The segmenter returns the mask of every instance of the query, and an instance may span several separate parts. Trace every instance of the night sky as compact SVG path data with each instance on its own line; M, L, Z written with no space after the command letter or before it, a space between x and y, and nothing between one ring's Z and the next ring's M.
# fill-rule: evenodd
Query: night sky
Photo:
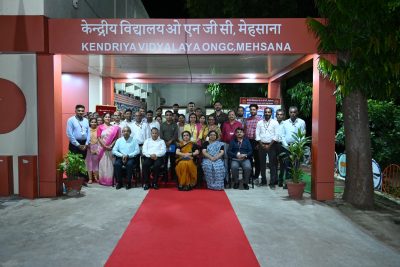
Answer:
M171 1L161 0L141 0L144 5L148 13L150 18L186 18L189 16L188 15L185 8L186 4L186 0L175 0Z

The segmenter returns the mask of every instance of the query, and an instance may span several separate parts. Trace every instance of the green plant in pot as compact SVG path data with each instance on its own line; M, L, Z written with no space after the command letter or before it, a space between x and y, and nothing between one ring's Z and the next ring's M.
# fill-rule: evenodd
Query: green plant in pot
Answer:
M87 173L85 161L82 155L69 152L64 156L64 160L59 164L58 169L60 171L64 174L65 173L67 178L62 180L66 187L67 195L74 195L80 193L81 188L84 180L83 176Z
M306 146L310 143L311 140L309 136L308 138L305 133L298 129L297 133L294 133L293 136L294 142L289 145L288 149L289 153L290 151L289 160L291 164L290 171L291 175L291 179L287 182L289 197L296 199L301 199L304 191L305 183L301 180L304 172L301 168L301 163L303 160Z

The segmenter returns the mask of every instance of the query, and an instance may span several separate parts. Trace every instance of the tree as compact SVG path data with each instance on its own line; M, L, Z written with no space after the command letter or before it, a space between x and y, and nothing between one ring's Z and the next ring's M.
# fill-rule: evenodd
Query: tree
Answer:
M210 104L212 105L217 100L222 102L225 109L233 109L238 106L240 101L240 97L265 97L267 93L267 88L266 84L238 84L210 83L207 88L207 93L211 95Z
M400 31L399 27L400 9L400 2L396 0L316 0L316 4L321 16L327 19L322 22L312 19L308 21L310 27L320 40L319 47L320 52L325 53L337 52L337 64L333 65L327 61L321 60L320 67L321 72L332 80L337 86L337 93L343 95L343 109L347 166L346 171L346 183L343 197L347 202L362 208L372 208L374 203L371 163L371 144L367 104L367 97L382 98L398 94L399 84L398 80L400 72Z

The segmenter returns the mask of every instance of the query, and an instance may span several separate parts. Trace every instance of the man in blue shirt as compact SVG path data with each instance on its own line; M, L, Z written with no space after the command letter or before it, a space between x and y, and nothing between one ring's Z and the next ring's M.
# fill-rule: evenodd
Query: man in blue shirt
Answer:
M75 116L69 118L67 122L66 133L68 137L69 141L69 151L76 154L81 154L85 160L87 148L90 140L90 135L89 124L88 119L84 118L85 111L85 107L79 103L75 108Z
M130 136L131 134L131 129L126 125L122 130L122 134L123 136L118 139L115 144L112 150L112 154L116 156L116 159L114 163L114 169L117 180L117 184L116 189L120 189L123 185L122 169L124 165L126 168L127 180L127 184L125 185L127 190L131 188L131 182L133 171L138 163L136 159L140 152L139 146L137 140Z
M240 127L235 129L235 133L236 137L230 142L228 150L228 156L231 161L231 168L232 178L234 182L233 188L238 190L239 186L239 167L242 167L243 171L243 189L248 190L249 188L248 183L252 170L250 159L252 155L252 147L250 141L246 138L244 138L244 129Z

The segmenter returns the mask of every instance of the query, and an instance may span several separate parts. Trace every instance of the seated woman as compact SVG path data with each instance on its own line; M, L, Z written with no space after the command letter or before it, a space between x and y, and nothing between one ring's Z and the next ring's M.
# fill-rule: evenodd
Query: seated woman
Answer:
M224 190L224 181L226 172L224 163L223 159L224 153L224 143L217 140L218 138L218 132L211 130L208 134L209 140L204 143L202 151L203 155L203 159L202 164L203 169L208 188L214 190Z
M176 164L176 173L178 177L178 184L179 182L178 189L181 191L188 191L192 189L196 185L197 181L197 167L193 159L200 153L195 143L190 141L191 135L189 131L182 131L182 140L176 150L176 157L177 155Z

